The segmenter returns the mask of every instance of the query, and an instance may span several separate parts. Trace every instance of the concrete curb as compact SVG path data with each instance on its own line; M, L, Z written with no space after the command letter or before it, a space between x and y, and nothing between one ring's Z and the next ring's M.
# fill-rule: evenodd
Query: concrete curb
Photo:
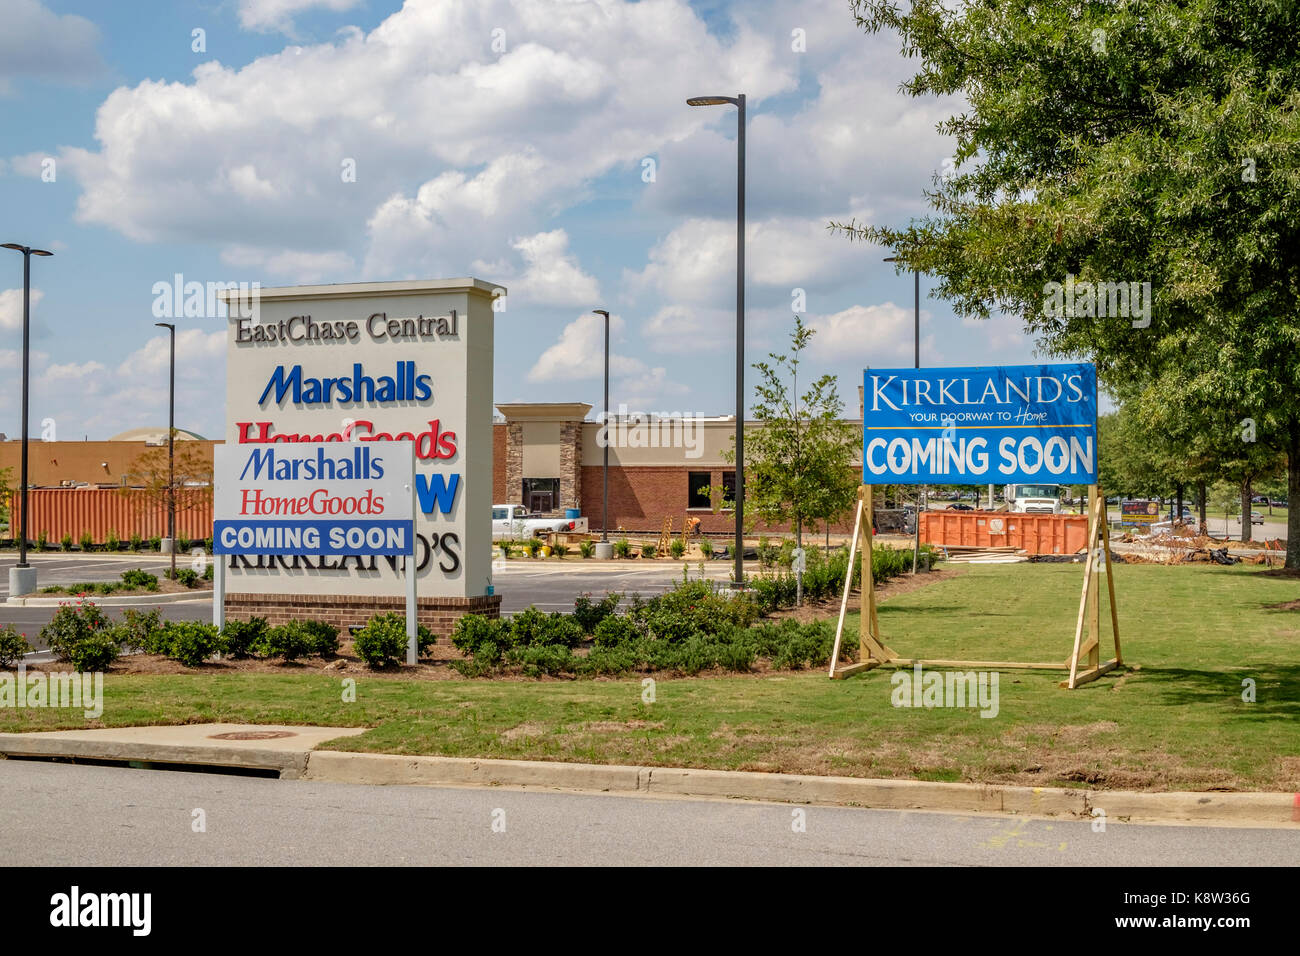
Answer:
M1009 814L1091 820L1095 809L1104 812L1108 821L1144 823L1194 823L1233 826L1280 827L1300 826L1300 804L1292 793L1168 792L1091 791L1066 789L671 768L425 756L403 756L318 750L308 753L304 780L376 785L454 785L499 786L738 799L886 809Z
M26 734L0 734L0 752L9 757L34 757L101 760L165 764L177 764L269 770L277 772L282 779L296 779L303 775L307 765L308 752L304 750L258 750L234 747L170 745L143 741L135 742L83 740L34 736Z
M148 606L196 601L211 601L213 592L206 590L201 591L119 596L87 595L80 597L73 595L51 595L47 597L21 596L8 598L4 603L8 606L43 607L56 607L64 603L80 600L86 600L102 607Z

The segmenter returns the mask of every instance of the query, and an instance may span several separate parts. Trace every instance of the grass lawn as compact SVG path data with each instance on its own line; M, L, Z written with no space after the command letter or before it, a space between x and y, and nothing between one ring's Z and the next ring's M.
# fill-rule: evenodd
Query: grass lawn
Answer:
M1111 788L1300 790L1300 611L1268 608L1300 597L1300 581L1242 567L1116 565L1124 655L1131 668L1070 692L1057 688L1060 672L1002 671L997 717L981 718L977 709L894 708L888 668L833 683L821 672L656 680L654 703L644 703L641 679L590 681L412 681L359 678L356 703L343 703L340 678L285 670L283 675L222 673L217 668L182 676L107 676L104 716L89 723L76 711L0 709L0 731L17 731L103 725L229 721L370 727L365 734L336 743L343 750L539 759ZM880 605L884 638L901 654L921 657L1036 661L1065 659L1070 650L1082 571L1079 565L975 566L947 581L898 595ZM1242 679L1256 681L1256 703L1242 701Z

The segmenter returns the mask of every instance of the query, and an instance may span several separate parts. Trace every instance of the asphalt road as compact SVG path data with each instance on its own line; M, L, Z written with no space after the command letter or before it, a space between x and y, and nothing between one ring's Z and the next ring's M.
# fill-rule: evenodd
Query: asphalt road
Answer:
M678 562L653 564L591 562L541 565L517 558L494 570L493 578L497 593L502 594L502 613L511 614L533 605L545 611L569 611L578 595L589 592L598 597L612 591L624 592L625 599L635 592L647 597L663 591L682 578L682 565ZM138 567L160 576L170 560L153 555L83 557L75 554L33 556L32 563L38 567L39 586L117 580L123 571ZM15 554L0 556L0 624L13 624L38 650L43 648L36 635L51 618L57 608L6 606L2 600L7 597L8 569L17 563ZM159 605L164 618L172 620L211 620L211 598L204 597L191 601ZM732 564L718 559L705 564L705 575L714 580L728 582ZM121 618L122 608L105 608L112 617ZM691 577L699 576L698 562L690 567Z
M1109 824L1104 833L1093 832L1091 824L993 816L793 806L777 804L468 788L380 787L7 760L0 775L0 832L8 865L463 865L756 865L965 866L998 865L1073 866L1220 865L1291 866L1300 856L1300 831ZM77 834L75 839L28 839L34 820L42 833ZM202 810L206 832L194 832L195 810Z

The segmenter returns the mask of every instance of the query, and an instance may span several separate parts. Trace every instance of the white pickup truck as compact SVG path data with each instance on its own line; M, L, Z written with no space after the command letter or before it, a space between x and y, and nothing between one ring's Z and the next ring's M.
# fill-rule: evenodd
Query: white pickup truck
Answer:
M573 519L558 517L546 517L529 515L523 506L518 504L494 504L492 516L492 540L509 539L534 536L551 532L570 532L585 533L588 529L588 520L584 517Z

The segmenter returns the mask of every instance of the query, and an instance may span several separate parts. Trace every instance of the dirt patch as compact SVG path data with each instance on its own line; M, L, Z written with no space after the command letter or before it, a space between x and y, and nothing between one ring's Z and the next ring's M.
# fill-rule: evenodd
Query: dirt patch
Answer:
M635 719L626 721L600 721L588 722L582 725L584 730L595 732L620 732L629 730L652 729L661 729L666 725L661 721L648 721Z
M503 740L512 741L519 739L529 739L543 736L548 732L548 728L543 724L535 722L525 722L502 732L500 736Z
M1300 610L1300 599L1293 601L1269 605L1265 605L1265 609L1288 611Z

